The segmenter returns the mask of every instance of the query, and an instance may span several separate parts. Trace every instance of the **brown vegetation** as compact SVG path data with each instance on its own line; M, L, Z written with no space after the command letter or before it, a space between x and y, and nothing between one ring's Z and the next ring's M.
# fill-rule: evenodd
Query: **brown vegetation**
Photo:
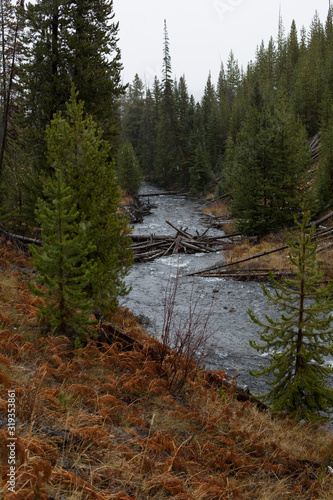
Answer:
M152 354L160 344L147 336L129 311L121 309L111 321L142 345L142 349L123 347L120 342L109 344L92 340L84 347L74 351L67 337L42 336L35 321L36 303L28 290L29 260L8 244L0 246L0 419L2 423L0 446L1 497L5 500L63 498L75 500L188 499L198 500L237 499L269 500L284 499L328 499L333 497L333 479L331 475L333 435L328 432L284 419L272 418L269 412L261 412L249 402L241 403L235 399L233 386L223 386L224 372L208 373L195 367L189 370L181 388L174 391L174 383L170 384L170 374ZM17 428L16 494L9 493L6 487L8 465L7 432L6 428L8 388L16 392Z

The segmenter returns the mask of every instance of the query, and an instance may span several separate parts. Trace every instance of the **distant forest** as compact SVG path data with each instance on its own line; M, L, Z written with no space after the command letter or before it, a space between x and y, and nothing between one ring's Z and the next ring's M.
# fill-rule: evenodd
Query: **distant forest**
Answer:
M75 136L63 146L72 150L76 172L67 179L69 158L54 155L59 139L50 129L54 120L67 119L69 128L80 122L83 144L87 139L86 126L105 151L108 177L131 195L136 193L144 176L168 188L185 190L198 197L214 191L216 197L227 196L233 214L244 234L264 234L288 225L304 205L314 213L321 211L333 203L333 9L329 10L325 26L316 13L308 30L297 31L295 21L287 34L280 19L277 39L270 38L267 48L263 42L257 49L255 60L248 64L246 71L241 70L232 51L225 65L221 65L218 81L214 83L209 75L200 103L189 95L185 75L174 82L166 22L164 27L163 70L160 80L156 77L152 88L145 88L138 74L128 86L121 83L121 54L118 44L119 25L114 21L113 0L37 1L33 4L20 1L0 0L0 216L3 229L30 235L41 226L36 217L36 208L48 178L53 178L57 168L62 168L65 182L76 192L78 179L86 183L80 187L90 196L97 195L98 167ZM100 171L100 190L111 183ZM82 116L70 117L77 104Z
M295 215L304 204L314 212L322 210L333 202L333 10L330 9L324 26L316 13L307 32L303 27L299 34L294 20L287 34L280 18L277 40L271 39L266 47L263 41L257 49L255 60L249 63L246 71L240 70L235 54L231 51L226 66L222 64L216 86L209 73L201 101L197 102L189 94L185 76L173 81L167 24L164 27L163 72L161 82L156 76L152 88L146 88L137 74L121 102L122 139L131 143L144 175L166 187L189 190L192 195L203 195L216 187L216 196L230 195L233 214L238 219L241 230L246 234L262 234L276 230L292 222Z

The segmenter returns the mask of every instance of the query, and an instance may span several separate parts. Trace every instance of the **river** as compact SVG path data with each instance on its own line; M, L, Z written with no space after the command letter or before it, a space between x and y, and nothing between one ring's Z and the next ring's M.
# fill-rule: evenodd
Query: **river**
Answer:
M244 282L236 281L231 278L209 278L180 276L177 291L177 311L185 318L189 313L189 301L194 302L198 299L202 314L208 314L213 303L211 314L211 324L214 331L212 352L206 360L206 369L224 370L230 377L234 377L240 386L247 386L252 393L266 392L265 384L262 379L257 379L249 374L249 369L257 369L262 365L267 363L267 357L261 355L250 346L249 339L258 340L257 327L249 321L247 311L250 307L258 317L264 318L269 309L262 292L261 285L255 282ZM135 263L126 281L132 288L131 292L121 300L120 305L126 306L138 316L149 319L148 331L159 337L163 324L165 291L171 277L177 275L177 268L181 275L204 268L224 259L223 251L218 253L189 255L183 254L166 256L147 263ZM201 233L206 229L200 225L200 218L203 213L204 203L184 196L166 195L168 196L150 196L150 202L158 206L142 223L135 225L133 232L137 234L175 234L174 230L164 222L167 220L177 227L187 229L192 234L196 229ZM167 193L162 189L145 183L141 189L140 194L158 193ZM209 230L210 236L216 232L221 236L221 231Z

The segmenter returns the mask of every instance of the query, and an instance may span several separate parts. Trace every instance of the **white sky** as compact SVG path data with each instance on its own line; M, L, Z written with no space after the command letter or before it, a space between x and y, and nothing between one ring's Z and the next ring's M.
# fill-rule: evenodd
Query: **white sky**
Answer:
M166 19L169 37L171 62L173 74L178 78L185 74L189 91L197 100L202 97L210 70L213 80L216 84L221 62L226 63L231 49L240 66L247 67L247 63L255 58L256 47L264 40L266 47L271 35L276 40L278 29L279 9L281 4L282 21L287 35L289 32L292 20L295 20L298 31L305 25L307 32L317 9L321 20L325 24L330 0L146 0L113 0L115 20L119 22L119 40L118 45L121 50L123 67L123 83L132 82L136 72L145 83L151 86L155 75L161 80L163 49L163 35L164 19Z

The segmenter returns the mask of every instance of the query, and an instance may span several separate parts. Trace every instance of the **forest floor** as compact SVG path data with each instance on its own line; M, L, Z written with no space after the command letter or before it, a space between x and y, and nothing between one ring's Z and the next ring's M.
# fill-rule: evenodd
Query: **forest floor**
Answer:
M261 500L333 499L333 435L325 429L271 415L269 411L260 411L250 402L239 402L235 396L235 387L222 385L226 375L222 371L209 373L182 359L175 360L170 350L164 358L156 356L162 346L157 340L148 336L129 310L119 310L107 319L138 342L130 347L124 347L121 342L107 343L99 342L92 336L85 347L74 350L66 337L49 334L40 329L36 316L41 299L32 295L27 282L34 276L29 258L7 242L0 241L0 471L1 477L0 498L4 500L54 499L75 500L91 499L102 500L158 499L207 500L247 499ZM8 490L11 459L14 453L16 460L13 479L15 494ZM14 407L16 416L14 437L8 427L8 416Z

